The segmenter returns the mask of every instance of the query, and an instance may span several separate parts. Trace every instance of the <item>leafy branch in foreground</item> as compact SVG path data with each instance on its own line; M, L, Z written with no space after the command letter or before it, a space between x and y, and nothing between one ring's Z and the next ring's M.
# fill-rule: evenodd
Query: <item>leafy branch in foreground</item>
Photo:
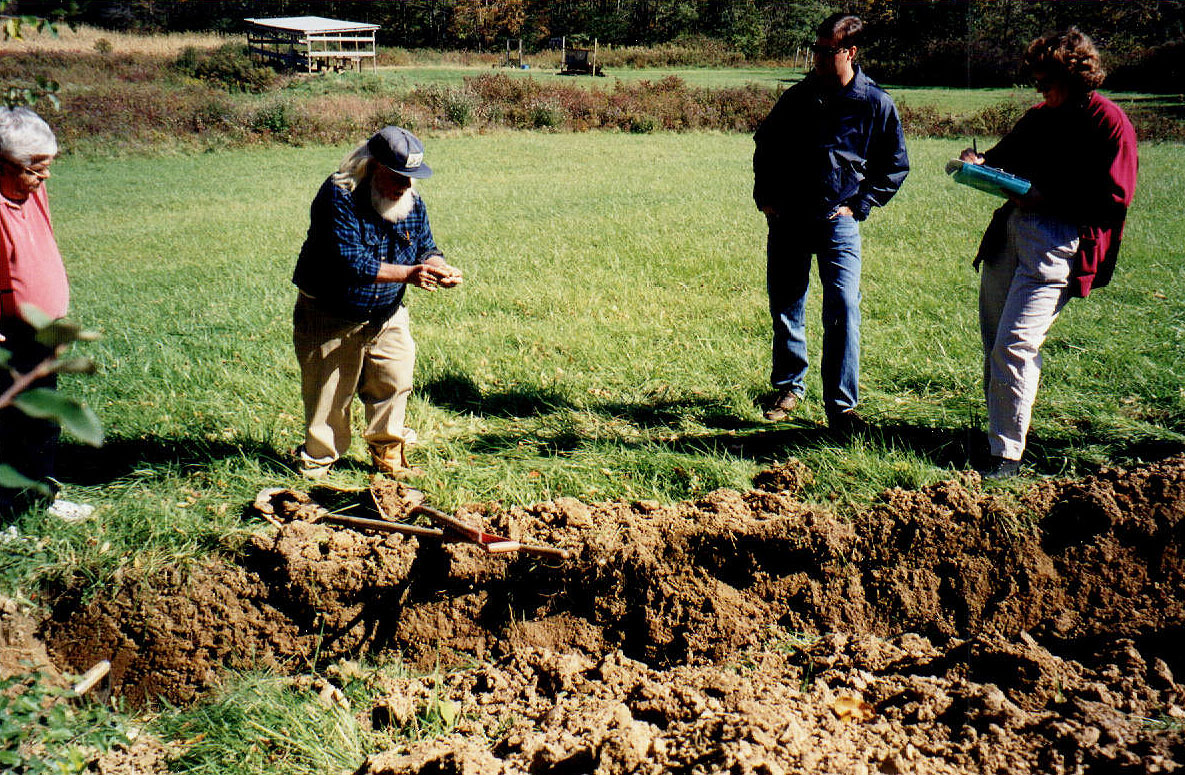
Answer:
M0 395L0 409L13 405L31 417L53 420L81 442L97 447L103 444L103 432L98 418L92 410L82 402L50 388L30 387L38 380L55 373L76 373L93 374L96 370L95 362L85 357L67 357L66 352L75 341L95 341L99 335L65 319L54 320L33 305L22 305L22 315L36 331L36 342L50 349L53 353L25 373L10 367L12 353L0 346L0 368L8 369L12 382ZM29 479L8 464L0 464L0 486L12 488L34 488L51 495L46 484Z
M0 96L5 106L10 108L23 105L32 106L42 100L46 101L56 110L60 108L60 100L57 94L60 88L59 84L53 80L39 75L34 78L33 84L17 83L0 84ZM49 18L27 15L17 16L4 14L11 4L11 0L0 0L0 40L23 40L25 31L31 29L57 37L59 23L67 16L67 11L59 9ZM76 12L76 7L72 4L71 11Z

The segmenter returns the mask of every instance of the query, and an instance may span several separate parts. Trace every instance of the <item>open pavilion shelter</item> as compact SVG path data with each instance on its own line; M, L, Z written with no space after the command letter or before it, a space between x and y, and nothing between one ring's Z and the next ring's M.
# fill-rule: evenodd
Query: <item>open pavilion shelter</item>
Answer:
M361 71L366 60L371 61L373 69L377 70L377 54L376 35L380 25L338 20L314 16L273 18L246 18L249 55L256 60L287 68L312 72L321 70L355 68Z

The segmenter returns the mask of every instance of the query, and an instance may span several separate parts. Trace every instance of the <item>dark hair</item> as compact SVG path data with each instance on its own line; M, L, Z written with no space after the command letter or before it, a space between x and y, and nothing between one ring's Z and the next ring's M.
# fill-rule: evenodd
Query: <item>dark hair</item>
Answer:
M1057 79L1064 80L1072 91L1083 93L1091 91L1101 86L1106 76L1098 51L1090 38L1075 27L1071 27L1063 32L1056 33L1032 40L1024 55L1024 72L1028 75L1038 72L1048 73Z
M817 37L822 38L834 38L838 44L847 47L859 46L862 38L863 24L859 17L841 12L830 15L817 27Z

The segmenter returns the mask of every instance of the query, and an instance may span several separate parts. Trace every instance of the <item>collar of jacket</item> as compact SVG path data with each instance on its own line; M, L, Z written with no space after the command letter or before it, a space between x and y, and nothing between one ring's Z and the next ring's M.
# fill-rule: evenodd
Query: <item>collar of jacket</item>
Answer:
M860 65L854 65L854 75L851 81L845 86L837 90L827 87L820 77L813 72L807 76L813 89L822 96L830 98L842 98L863 99L867 94L870 86L873 82L864 73Z

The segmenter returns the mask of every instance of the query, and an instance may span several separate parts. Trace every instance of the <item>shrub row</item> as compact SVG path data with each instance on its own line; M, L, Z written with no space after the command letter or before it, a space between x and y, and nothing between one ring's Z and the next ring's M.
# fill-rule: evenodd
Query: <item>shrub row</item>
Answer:
M943 138L1000 136L1009 131L1029 107L1028 103L1006 101L984 108L972 114L957 116L942 112L933 106L912 107L907 103L899 104L899 110L905 131L908 136ZM1123 107L1131 120L1140 140L1156 142L1185 142L1185 122L1156 108L1126 103Z
M756 86L711 89L692 87L674 76L655 81L610 82L594 87L493 73L466 79L462 86L432 85L397 93L384 89L376 78L371 87L352 91L306 89L296 86L260 94L236 93L230 89L242 74L234 60L218 71L219 58L195 62L192 77L148 78L142 65L100 56L87 67L109 67L119 75L84 87L63 89L63 110L49 117L67 148L101 152L152 148L160 144L205 147L275 142L292 144L352 142L386 124L400 124L417 131L464 129L474 131L502 128L560 131L606 130L632 132L713 130L745 133L754 131L778 97L778 89ZM1027 106L1006 101L965 116L954 116L933 107L901 105L902 120L910 136L946 137L999 135L1011 128ZM1128 110L1142 139L1185 141L1185 123L1152 107ZM0 56L0 77L4 77L6 60Z
M756 86L725 89L692 88L675 77L592 90L569 84L546 85L536 80L493 74L467 79L462 87L434 85L398 94L351 93L294 95L283 92L247 97L194 80L184 83L146 83L114 82L64 95L62 112L50 117L66 148L132 148L148 146L170 138L200 146L270 142L297 144L350 142L386 124L399 124L418 131L464 128L478 130L501 128L575 131L602 129L632 132L710 130L752 132L768 112L777 96L776 90Z
M733 67L754 64L741 53L720 41L707 38L689 38L684 40L647 47L600 45L597 49L597 63L606 69L621 68L669 67ZM378 57L379 65L414 66L435 66L448 65L471 66L477 65L488 66L501 63L504 56L502 51L475 52L471 51L443 51L431 49L407 49L395 48L380 48ZM525 59L532 67L558 69L561 63L561 51L557 49L526 53ZM590 47L591 43L572 43L581 47Z
M574 130L607 129L637 132L712 129L727 131L753 131L771 108L777 96L776 90L755 86L725 89L691 88L678 77L670 76L657 81L615 82L613 88L593 89L561 84L550 85L533 79L513 78L504 74L490 74L466 79L463 88L434 87L408 96L421 100L448 124L459 126L504 126L513 128Z

